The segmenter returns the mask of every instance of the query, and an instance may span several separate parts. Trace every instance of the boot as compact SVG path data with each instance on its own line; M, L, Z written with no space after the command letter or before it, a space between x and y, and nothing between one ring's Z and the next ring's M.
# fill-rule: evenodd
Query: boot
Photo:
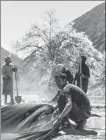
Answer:
M77 124L76 130L77 129L83 129L87 122L87 120L80 120Z

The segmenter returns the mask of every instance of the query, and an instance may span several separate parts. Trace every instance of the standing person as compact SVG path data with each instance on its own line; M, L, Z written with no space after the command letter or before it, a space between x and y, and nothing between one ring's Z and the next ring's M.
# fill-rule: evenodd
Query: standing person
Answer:
M86 62L86 57L85 56L81 56L81 69L80 66L79 64L78 72L76 73L74 81L77 81L77 86L81 88L83 89L82 90L86 93L88 89L88 82L90 77L90 73L89 68L85 62ZM80 83L82 80L81 86L82 84L82 87L80 87ZM80 80L80 75L81 77L81 81ZM80 71L81 70L81 73Z
M65 73L59 72L60 73L56 73L55 77L55 81L59 89L59 90L56 96L57 96L57 105L55 109L57 109L58 107L60 114L59 116L54 123L54 126L57 126L61 121L61 123L63 126L68 124L69 123L68 119L70 119L74 121L77 125L76 129L83 129L83 128L91 114L91 108L89 99L87 97L83 91L83 90L76 86L72 84L68 83L67 82L67 77Z
M2 67L2 71L3 83L3 89L2 94L4 95L5 103L6 105L7 101L7 95L10 95L11 101L11 105L14 104L13 91L13 72L16 72L17 70L17 68L16 67L12 67L14 66L10 63L12 62L10 57L9 56L5 58L5 63Z

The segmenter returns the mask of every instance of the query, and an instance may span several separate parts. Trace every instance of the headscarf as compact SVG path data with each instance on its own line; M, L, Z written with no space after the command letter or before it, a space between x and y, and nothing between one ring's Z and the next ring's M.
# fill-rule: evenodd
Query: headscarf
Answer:
M82 60L82 62L85 62L86 61L86 57L85 56L81 56Z
M9 58L11 62L11 57L9 56L5 58L5 63Z

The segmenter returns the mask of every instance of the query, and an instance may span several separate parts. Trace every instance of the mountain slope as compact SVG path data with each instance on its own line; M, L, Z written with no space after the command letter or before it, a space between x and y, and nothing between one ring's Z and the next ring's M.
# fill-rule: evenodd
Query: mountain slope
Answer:
M103 52L105 48L105 3L102 3L86 13L73 21L75 23L73 27L77 29L80 33L81 31L85 32L93 42L94 46L99 50Z
M9 55L11 54L9 53L8 51L1 47L1 66L4 62L4 58L8 56ZM12 62L13 64L18 65L21 63L22 59L17 56L13 54L12 55L11 53Z

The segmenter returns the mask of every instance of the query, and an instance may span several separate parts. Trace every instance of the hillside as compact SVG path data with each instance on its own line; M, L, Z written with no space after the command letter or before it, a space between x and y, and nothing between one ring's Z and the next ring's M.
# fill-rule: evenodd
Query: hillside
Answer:
M102 52L105 50L105 3L102 3L86 13L73 21L74 23L74 28L75 28L80 32L82 31L86 33L84 34L87 34L91 40L92 40L95 47Z
M4 62L4 58L8 56L10 53L8 51L1 47L1 66ZM21 63L22 59L15 55L16 54L11 54L11 56L13 64L18 65Z

